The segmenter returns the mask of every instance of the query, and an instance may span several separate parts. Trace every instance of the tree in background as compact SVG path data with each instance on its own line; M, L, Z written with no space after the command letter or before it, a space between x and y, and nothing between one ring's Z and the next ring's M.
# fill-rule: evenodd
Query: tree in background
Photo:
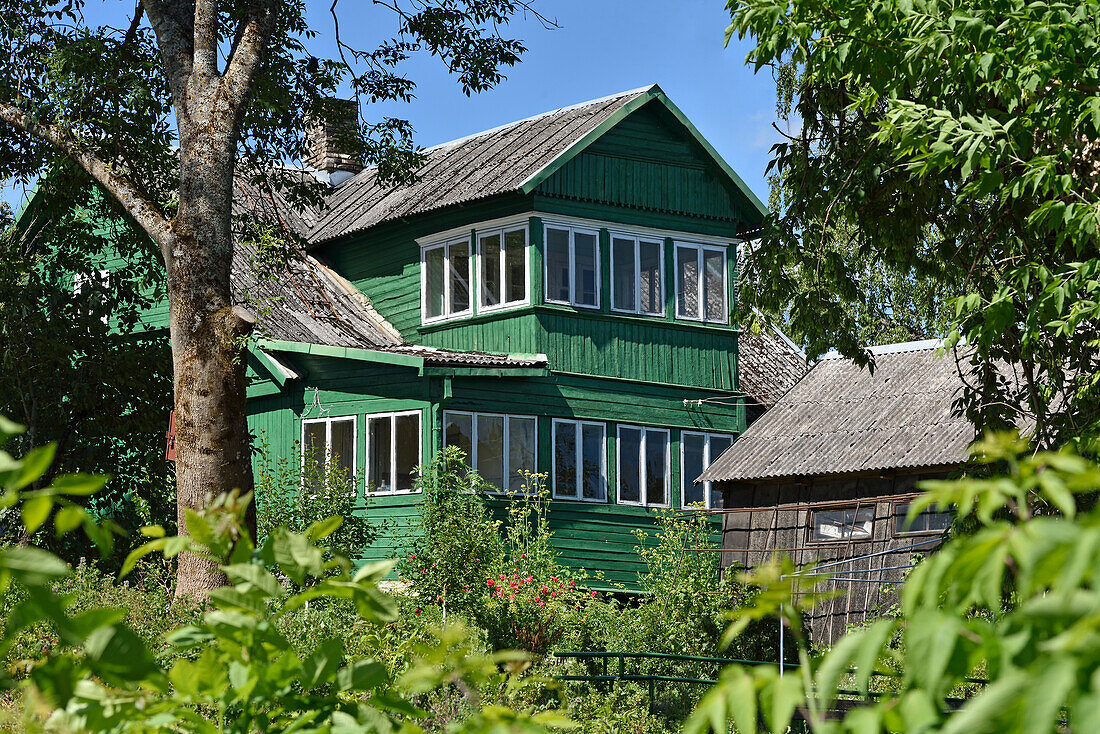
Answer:
M131 228L101 229L118 213L76 173L60 171L42 187L65 187L68 197L39 196L24 215L25 226L12 230L10 209L0 229L0 411L28 427L25 433L11 439L17 451L50 442L57 444L53 464L40 480L44 487L58 473L83 472L112 475L108 490L88 500L93 515L113 518L132 532L144 523L175 520L169 470L164 457L164 435L171 392L168 338L137 330L140 311L153 304L164 280L149 259L138 259L109 273L110 282L94 277L75 284L70 273L97 273L105 239L126 250L138 245L122 241L138 235ZM73 534L65 537L67 561L92 552ZM48 545L58 543L45 534L35 542ZM5 523L5 532L19 532L18 524Z
M731 0L728 35L756 41L747 59L758 69L772 69L796 132L775 147L772 168L783 192L757 243L746 254L742 309L786 314L793 332L804 336L812 354L835 346L845 355L867 364L859 315L879 311L881 294L866 274L883 271L898 282L953 293L949 344L962 337L973 346L974 383L966 396L968 412L978 424L1034 423L1037 442L1050 447L1100 428L1100 249L1100 184L1096 163L1100 126L1100 36L1097 3L1028 4L1014 0L966 0L954 3L817 0L792 5L782 0Z
M492 87L502 79L500 68L518 63L525 46L499 34L515 13L528 9L525 0L408 0L381 4L394 12L395 33L375 49L354 48L338 35L339 0L330 5L339 51L332 59L313 49L318 29L310 25L303 0L140 0L126 29L90 23L91 6L86 0L0 0L0 50L8 61L0 71L0 177L33 178L66 162L83 170L151 240L166 275L175 393L178 518L225 490L253 491L253 480L245 406L245 373L241 346L255 318L232 303L230 287L234 174L264 188L281 190L292 202L318 202L318 187L306 185L283 164L300 158L309 120L340 125L341 107L324 103L342 90L371 101L411 99L415 84L397 72L400 64L418 50L439 57L468 94ZM345 131L352 151L389 181L407 179L419 161L406 121L386 119ZM214 563L187 553L179 562L177 594L203 593L225 581Z

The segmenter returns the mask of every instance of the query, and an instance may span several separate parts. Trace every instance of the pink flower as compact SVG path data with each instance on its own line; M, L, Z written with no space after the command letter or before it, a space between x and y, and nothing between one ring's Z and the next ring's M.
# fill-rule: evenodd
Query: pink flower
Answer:
M523 554L522 553L521 558L525 559L527 555Z
M515 599L516 597L516 595L515 594L511 594L510 597L510 599Z
M416 556L414 555L410 555L409 554L408 559L411 560L415 559Z
M550 595L551 597L555 597L556 596L556 592L551 592Z
M597 596L597 592L595 590L591 591L591 597L595 597Z
M545 606L546 603L543 601L539 601L539 605L541 606Z

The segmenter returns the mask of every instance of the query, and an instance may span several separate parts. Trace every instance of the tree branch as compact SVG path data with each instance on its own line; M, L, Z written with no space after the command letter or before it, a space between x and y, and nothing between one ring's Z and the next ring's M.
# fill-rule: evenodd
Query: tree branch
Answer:
M36 121L19 108L0 101L0 122L49 143L79 165L117 200L159 247L166 266L171 262L172 252L171 244L173 239L168 221L160 210L141 193L133 184L90 151L85 150L63 130L51 125Z
M157 39L157 43L175 99L180 100L185 98L188 78L191 74L194 62L193 37L194 16L188 6L194 4L175 0L140 0Z
M218 73L217 69L218 13L215 0L197 0L195 4L194 19L194 53L193 72L208 78L214 78Z
M243 114L243 107L251 93L256 75L262 63L267 43L274 29L277 4L276 0L253 0L245 12L238 35L239 40L234 46L227 63L225 72L222 77L222 88L228 97L239 120Z

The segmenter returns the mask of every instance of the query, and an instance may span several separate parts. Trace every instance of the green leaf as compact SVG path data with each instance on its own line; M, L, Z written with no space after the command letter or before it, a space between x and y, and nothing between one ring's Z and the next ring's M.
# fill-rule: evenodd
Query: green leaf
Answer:
M338 516L333 516L313 523L306 529L306 536L312 543L328 537L338 530L344 522L342 517Z
M150 525L141 527L139 532L144 536L154 538L161 538L165 536L165 529L160 525Z
M297 584L302 584L307 576L319 577L323 571L323 555L320 549L311 544L305 536L282 529L276 533L271 545L272 552L276 562L284 573Z
M86 661L93 672L108 682L116 685L123 682L144 680L159 671L151 654L140 637L127 627L117 624L107 627L100 627L89 635L84 645Z
M47 491L53 494L69 496L87 496L93 494L101 489L110 477L106 475L76 474L65 474L54 479Z
M47 495L37 495L25 501L22 507L22 520L28 534L33 534L44 524L53 508L53 498Z
M333 675L343 663L345 653L343 641L338 638L330 638L323 641L312 654L303 661L301 668L300 682L304 690L308 691L322 684L329 682Z
M223 571L233 583L257 589L270 597L281 596L284 592L283 587L273 575L261 566L250 564L234 564L223 567Z
M54 441L49 444L32 449L22 458L20 469L8 483L10 489L20 490L42 477L53 462L57 446Z
M741 731L746 732L756 731L757 723L757 703L755 681L752 675L748 670L741 668L733 668L727 677L724 673L727 706L736 728Z
M155 540L150 541L136 548L129 553L125 559L119 574L120 579L128 575L133 569L138 561L142 558L151 553L163 550L167 544L168 538L159 538Z
M215 542L214 534L209 524L205 518L191 508L185 508L185 525L188 533L194 540L203 545L209 547Z
M393 569L397 562L393 560L384 560L380 561L367 563L360 567L352 579L357 582L366 582L377 583L385 578L388 573Z
M59 510L54 519L54 525L57 536L60 537L80 527L84 522L87 517L84 508L76 505L68 505Z
M371 690L383 686L388 680L388 672L385 666L373 660L359 660L348 666L340 669L337 674L337 682L339 690L350 691L358 691Z
M17 578L25 580L35 580L45 578L60 578L70 574L70 568L61 559L46 551L30 546L12 547L0 551L0 569L9 571Z

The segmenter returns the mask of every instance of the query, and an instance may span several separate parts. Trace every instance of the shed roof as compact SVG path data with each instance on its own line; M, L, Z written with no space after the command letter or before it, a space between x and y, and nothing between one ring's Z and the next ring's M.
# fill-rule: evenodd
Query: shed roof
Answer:
M738 336L738 370L740 390L765 408L770 408L800 380L809 369L805 353L777 328L767 324L758 334L744 328Z
M663 105L707 152L749 204L762 216L766 209L752 191L706 141L656 84L552 111L427 149L425 160L412 184L397 187L379 180L375 167L368 168L339 185L333 192L319 221L309 230L308 239L313 243L320 243L394 219L419 214L457 204L513 192L529 193L542 181L633 111L654 100Z
M758 482L789 478L960 465L968 459L968 447L975 437L973 425L964 417L955 415L952 404L963 386L953 359L936 356L937 342L915 342L871 349L876 356L874 374L844 359L826 358L819 362L701 475L697 481Z

